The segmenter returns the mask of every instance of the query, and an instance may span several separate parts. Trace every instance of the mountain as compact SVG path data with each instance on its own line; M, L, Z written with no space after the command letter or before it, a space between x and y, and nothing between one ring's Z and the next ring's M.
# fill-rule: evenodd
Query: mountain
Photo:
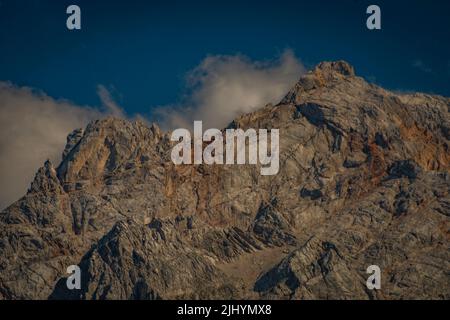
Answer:
M280 169L278 175L262 176L258 165L174 165L169 157L173 144L168 133L163 133L155 123L149 127L143 123L111 118L96 121L69 134L61 163L56 167L48 161L38 171L26 195L0 213L0 299L209 299L261 298L281 299L450 299L450 261L449 239L450 205L450 98L419 93L403 94L387 91L356 76L353 67L342 61L321 63L301 78L279 103L239 117L230 124L228 128L278 128L280 135ZM68 265L80 265L83 284L80 290L68 290L65 285ZM381 270L381 290L368 290L366 268L377 264Z

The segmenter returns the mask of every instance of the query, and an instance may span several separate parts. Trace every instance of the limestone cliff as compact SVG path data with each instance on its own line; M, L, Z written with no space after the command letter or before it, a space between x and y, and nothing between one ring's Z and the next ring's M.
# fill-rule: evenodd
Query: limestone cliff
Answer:
M349 64L339 61L322 63L299 80L280 103L237 118L229 126L237 128L276 128L280 130L280 172L273 176L261 176L257 165L174 165L170 159L171 143L168 135L154 125L109 118L90 123L84 130L78 129L69 135L62 162L55 168L49 161L38 171L27 194L0 214L0 298L7 299L156 299L195 298L348 299L450 299L450 249L449 245L450 199L450 98L424 94L396 94L369 83L357 76ZM82 289L76 292L65 289L66 266L78 264L82 271ZM382 273L382 289L374 292L366 289L366 267L374 264L380 266Z

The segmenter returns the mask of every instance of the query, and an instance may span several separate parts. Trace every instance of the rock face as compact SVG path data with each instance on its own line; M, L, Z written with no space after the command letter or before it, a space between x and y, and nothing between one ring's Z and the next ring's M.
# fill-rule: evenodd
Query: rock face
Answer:
M340 61L322 63L299 80L278 105L269 105L253 113L240 116L229 127L280 129L280 172L273 176L262 176L257 165L175 165L170 161L171 141L157 126L110 118L90 123L84 130L78 129L69 135L61 164L55 168L49 161L39 170L27 194L0 214L0 299L196 299L219 298L324 299L450 299L450 249L449 245L450 199L450 98L416 93L399 95L368 83L356 75L350 64ZM66 268L70 265L80 265L83 285L80 290L68 290L65 284ZM368 265L378 265L381 270L381 290L368 290L366 286Z

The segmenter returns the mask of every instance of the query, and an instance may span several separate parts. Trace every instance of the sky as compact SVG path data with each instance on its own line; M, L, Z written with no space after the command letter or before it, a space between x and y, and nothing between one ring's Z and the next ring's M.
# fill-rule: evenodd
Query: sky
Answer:
M430 92L450 96L450 1L362 1L354 0L332 1L266 1L262 0L230 1L75 1L0 0L0 80L9 81L17 85L38 88L54 98L68 99L78 104L94 105L100 101L95 89L99 83L108 88L128 114L140 113L147 114L151 107L175 103L185 94L185 75L209 55L233 55L239 53L257 61L273 59L289 48L308 68L323 60L345 59L355 66L358 74L390 89ZM70 4L79 4L82 14L82 30L70 32L65 26L67 15L65 9ZM370 31L365 26L367 5L377 3L382 11L382 30Z
M48 158L58 165L67 134L77 127L84 127L88 121L107 115L129 118L142 117L148 121L158 120L166 128L183 125L200 116L208 117L212 126L220 127L240 112L252 110L269 102L277 102L306 70L325 60L346 60L355 67L357 74L388 89L406 92L419 91L450 96L450 1L373 1L353 0L275 1L255 0L201 1L73 0L69 1L0 0L0 177L0 209L24 193L38 167ZM66 25L66 7L76 3L81 9L81 30L67 30ZM367 30L366 25L366 7L376 3L381 9L381 30Z

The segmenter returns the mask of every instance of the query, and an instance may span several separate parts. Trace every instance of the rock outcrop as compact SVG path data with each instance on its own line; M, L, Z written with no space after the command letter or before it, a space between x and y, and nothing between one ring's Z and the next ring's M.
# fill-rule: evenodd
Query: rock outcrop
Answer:
M280 129L280 172L273 176L262 176L257 165L174 165L170 159L171 143L168 135L154 125L111 118L95 121L69 135L62 162L55 168L49 161L39 170L26 195L0 214L0 299L191 299L224 298L319 299L450 299L450 248L449 244L450 200L450 98L424 94L396 94L364 81L346 61L322 63L299 80L277 106L269 105L255 112L239 116L229 127ZM66 269L69 265L80 265L82 277L82 289L69 291L65 285ZM382 271L381 290L367 290L366 284L368 265L378 265Z

